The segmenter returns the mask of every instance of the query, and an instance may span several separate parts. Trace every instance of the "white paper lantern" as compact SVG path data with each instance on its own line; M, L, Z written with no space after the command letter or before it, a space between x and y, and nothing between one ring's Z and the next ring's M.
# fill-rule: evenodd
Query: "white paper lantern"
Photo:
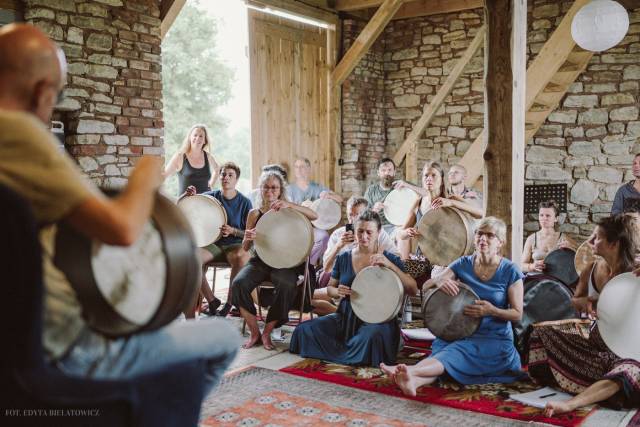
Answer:
M615 46L623 39L627 32L629 27L629 18L626 9L621 5L615 1L609 0L594 0L582 7L573 18L571 30L574 41L583 49L596 52L604 51Z

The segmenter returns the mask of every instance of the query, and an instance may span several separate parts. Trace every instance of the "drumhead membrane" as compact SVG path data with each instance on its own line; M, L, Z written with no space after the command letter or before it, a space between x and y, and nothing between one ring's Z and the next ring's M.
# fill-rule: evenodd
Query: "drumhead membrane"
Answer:
M375 266L370 266L364 268L358 273L351 286L352 294L350 298L352 308L357 317L363 321L369 323L381 323L386 322L394 318L400 310L404 299L404 289L398 276L391 270L385 267Z

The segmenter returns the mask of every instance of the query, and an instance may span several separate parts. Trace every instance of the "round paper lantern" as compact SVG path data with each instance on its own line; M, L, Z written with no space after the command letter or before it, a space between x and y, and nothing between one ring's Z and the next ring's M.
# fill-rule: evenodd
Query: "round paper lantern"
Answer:
M582 48L586 50L597 52L603 51L613 47L621 41L627 33L629 25L629 18L626 9L621 5L615 1L609 0L594 0L582 7L573 18L571 30L572 36L575 42Z

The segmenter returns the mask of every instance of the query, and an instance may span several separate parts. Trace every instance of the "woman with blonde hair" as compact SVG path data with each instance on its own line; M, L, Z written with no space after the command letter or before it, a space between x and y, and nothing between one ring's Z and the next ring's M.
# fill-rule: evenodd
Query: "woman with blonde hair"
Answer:
M168 177L177 172L179 184L178 194L182 194L191 186L195 187L197 194L209 191L214 185L217 179L219 166L215 159L207 150L210 144L208 132L205 126L201 124L196 124L190 129L182 143L180 148L172 157L165 168L163 174L164 178Z

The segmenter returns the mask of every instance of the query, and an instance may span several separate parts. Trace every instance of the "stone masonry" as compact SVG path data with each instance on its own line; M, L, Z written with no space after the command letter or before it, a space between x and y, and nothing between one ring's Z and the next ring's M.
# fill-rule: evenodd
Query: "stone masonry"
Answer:
M25 19L42 29L64 49L68 63L68 83L64 91L64 100L57 108L53 118L65 124L67 149L83 170L96 184L107 187L118 187L123 185L139 157L144 154L163 155L163 137L160 43L160 24L158 2L151 0L25 0Z
M598 219L609 212L615 191L622 183L632 179L630 168L633 154L640 151L639 85L640 81L640 9L629 13L630 25L628 34L618 46L594 56L587 68L527 146L525 176L527 184L567 183L569 191L568 213L563 219L562 229L581 240L589 235ZM381 101L377 90L374 95L368 88L360 92L355 71L349 79L349 90L344 90L343 110L351 99L363 99L383 117L382 131L383 141L377 140L380 128L363 121L357 125L357 134L346 135L361 117L358 111L343 111L343 159L351 146L362 144L376 147L371 152L378 156L393 155L421 114L425 104L431 101L455 64L475 35L483 20L483 9L475 9L456 13L391 21L377 42L374 58L382 57L383 96ZM418 144L419 168L428 159L439 161L446 167L457 162L482 129L484 108L483 55L482 49L470 62L445 103L424 133ZM529 62L534 58L571 5L572 1L534 0L529 2L528 21L528 50ZM349 171L359 171L361 180L367 182L372 179L371 161L352 157L343 169L343 179L359 179ZM367 70L379 69L380 64L369 54L359 67L366 63ZM524 225L527 233L537 229L536 216L531 216ZM344 32L346 40L353 40L359 31L354 33L355 26ZM349 182L344 191L348 196L358 187ZM385 143L383 152L379 151L380 143Z

